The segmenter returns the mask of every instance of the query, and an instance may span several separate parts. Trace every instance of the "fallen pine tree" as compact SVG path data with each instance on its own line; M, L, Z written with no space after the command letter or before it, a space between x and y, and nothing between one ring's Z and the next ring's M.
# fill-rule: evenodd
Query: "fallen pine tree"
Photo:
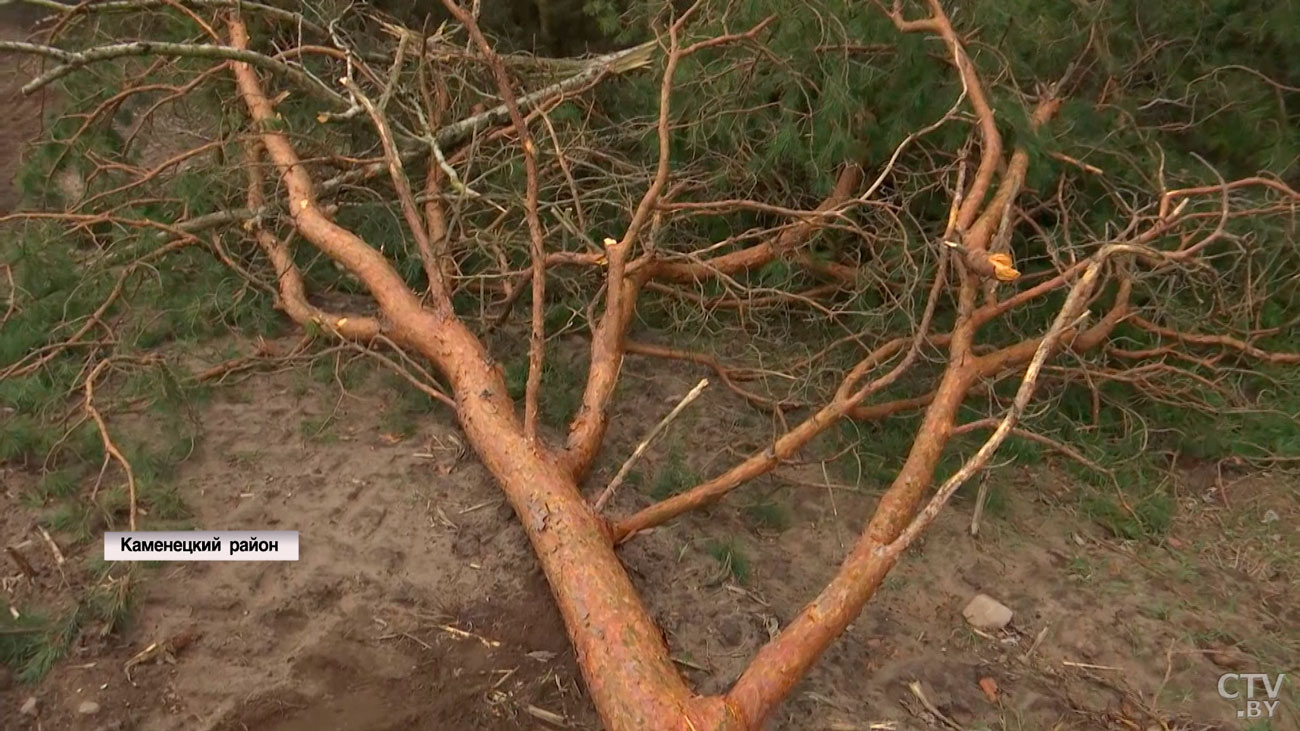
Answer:
M97 378L148 347L128 307L139 281L197 251L252 298L266 299L307 333L372 352L456 415L467 441L509 500L550 584L596 709L609 729L757 728L869 601L890 571L963 483L984 468L1043 387L1115 382L1208 411L1243 388L1240 372L1300 364L1293 350L1296 254L1292 236L1295 125L1274 135L1279 170L1249 169L1264 153L1240 150L1213 164L1176 138L1215 121L1158 110L1175 91L1194 108L1192 82L1155 80L1162 41L1142 38L1118 61L1124 8L1072 14L1039 33L1087 27L1066 54L1045 54L1043 71L1025 76L1033 39L1016 38L1006 9L988 16L1008 33L977 60L971 28L959 28L938 0L886 7L829 6L819 39L805 17L783 18L762 2L734 14L717 2L655 9L639 22L652 39L606 55L558 60L497 51L470 10L445 0L445 23L415 29L374 13L323 6L297 10L259 3L122 1L53 9L44 38L0 47L48 59L26 92L56 84L99 83L109 90L77 94L41 155L45 174L75 168L81 191L6 220L64 230L80 268L102 278L50 327L3 354L5 379L33 378L72 355L92 362L74 373L106 454L131 483L127 524L136 528L138 502L130 465L93 403ZM682 678L616 553L620 543L720 499L784 463L843 420L875 421L921 412L910 449L833 578L757 655L724 696L697 695ZM770 443L694 487L618 516L609 513L618 484L590 485L624 359L630 356L691 361L785 425ZM651 297L705 317L800 312L820 349L786 369L806 388L781 398L746 387L753 374L721 357L633 339L638 312ZM547 434L539 408L557 288L590 337L589 365L579 407L559 434ZM131 144L147 118L181 103L222 112L198 145L144 165ZM527 363L517 390L483 339L518 311L527 313ZM980 447L941 480L935 476L954 435L989 430ZM1293 98L1296 91L1254 70L1263 97ZM980 419L961 420L973 394L991 393ZM51 266L26 250L7 272ZM131 131L123 135L113 121L132 103ZM17 329L38 309L24 305L6 324ZM112 83L76 81L108 67Z

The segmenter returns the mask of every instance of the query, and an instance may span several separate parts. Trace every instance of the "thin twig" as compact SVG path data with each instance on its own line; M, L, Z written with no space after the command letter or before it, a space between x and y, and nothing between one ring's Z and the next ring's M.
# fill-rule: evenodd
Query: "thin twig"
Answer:
M964 731L964 728L941 712L925 694L919 681L913 681L908 684L908 688L927 711L945 725L957 731Z
M395 142L388 123L382 113L351 79L344 78L342 83L369 115L380 138L385 157L403 215L410 231L416 242L434 300L439 301L447 290L447 283L443 281L441 265L436 261L426 226L421 218Z
M987 498L988 490L988 484L987 473L985 473L979 483L978 492L974 508L972 514L970 528L970 534L973 538L978 535L980 523Z
M612 497L617 488L622 484L634 463L640 458L654 439L692 402L697 398L709 384L708 379L703 379L681 399L678 403L649 433L637 446L632 453L622 465L618 472L594 503L593 508L595 512L600 512Z
M84 408L95 422L107 454L121 465L127 477L129 506L129 525L131 532L137 529L137 502L136 483L131 465L112 440L103 417L94 405L94 383L100 373L112 363L112 359L106 359L99 362L92 370L86 380L84 388Z
M438 625L438 628L445 632L464 639L473 639L478 641L487 647L492 648L496 648L500 646L500 642L486 638L480 635L460 629L450 625Z
M1021 438L1038 443L1059 452L1089 469L1104 475L1109 475L1113 474L1111 470L1088 458L1080 452L1066 444L1037 433L1021 428L1012 428L1011 433ZM951 435L956 436L978 429L996 429L1000 421L995 418L985 418L956 426Z
M64 555L57 544L47 530L43 526L37 525L36 528L49 548L55 559L56 565L61 566L65 563L65 559Z

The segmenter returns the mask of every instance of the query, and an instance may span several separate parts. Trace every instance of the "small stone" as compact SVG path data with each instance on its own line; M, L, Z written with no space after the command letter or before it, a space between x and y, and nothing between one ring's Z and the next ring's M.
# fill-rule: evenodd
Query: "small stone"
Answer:
M998 630L1007 626L1011 621L1013 614L1012 610L996 600L984 594L978 594L967 604L962 613L967 622L975 628L987 631Z
M1275 522L1280 520L1280 515L1275 510L1269 509L1264 514L1262 521L1265 524Z
M37 698L33 696L27 698L20 708L20 713L30 716L37 716Z
M1077 641L1073 643L1074 651L1078 654L1080 658L1086 661L1091 661L1097 658L1097 650L1089 638L1085 637L1080 637Z
M92 715L98 713L100 709L100 705L96 702L87 700L81 703L77 710L79 714L86 715Z

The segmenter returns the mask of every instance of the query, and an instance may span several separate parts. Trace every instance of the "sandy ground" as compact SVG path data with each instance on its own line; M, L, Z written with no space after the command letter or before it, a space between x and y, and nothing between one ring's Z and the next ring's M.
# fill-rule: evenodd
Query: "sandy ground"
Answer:
M177 478L179 491L203 529L297 529L303 538L300 562L170 564L144 572L132 621L125 631L105 636L86 631L69 656L35 687L0 674L0 728L72 731L382 731L404 729L598 728L564 631L522 532L481 464L461 450L451 418L437 411L404 440L384 432L392 395L376 377L344 394L332 385L283 372L223 388L201 413L202 441ZM1159 542L1122 543L1078 514L1080 489L1055 468L1008 466L992 475L1009 507L985 516L977 539L969 535L971 501L958 500L772 719L772 729L1252 729L1299 729L1295 693L1272 726L1249 725L1215 690L1222 673L1295 671L1300 608L1300 502L1294 477L1196 472L1176 475L1180 509L1168 538ZM786 624L828 579L868 515L880 485L848 483L814 463L783 469L712 508L632 541L621 553L687 678L703 693L725 690L770 634ZM709 392L640 466L647 483L677 455L698 474L711 474L766 438L764 419L740 418L746 407L727 393ZM615 427L589 488L605 484L642 434L703 374L632 359L613 419ZM23 143L37 128L38 106L14 101L15 75L0 72L0 171L9 179ZM34 476L0 464L0 536L27 536L39 514L18 503ZM975 632L961 618L962 607L980 591L994 596L1016 612L1008 630ZM33 552L36 585L6 582L10 603L47 599L64 590L51 556ZM781 529L761 527L746 509L760 493L777 505L789 524ZM172 662L149 662L124 673L125 662L152 643L178 639ZM610 509L622 515L651 501L646 486L623 488ZM722 544L749 559L742 582L716 559ZM83 560L99 547L68 546L69 560ZM14 204L13 190L0 185L0 210ZM940 719L908 688L915 680ZM28 698L37 698L36 716L18 712ZM979 686L983 678L997 684L995 697ZM98 704L96 713L77 712L87 699Z
M121 636L91 637L41 685L10 687L0 697L11 728L84 729L358 730L538 728L549 713L575 728L596 728L563 628L522 533L481 465L460 451L452 422L437 414L406 440L385 433L383 419L390 404L381 378L341 395L334 386L293 374L263 375L224 390L202 413L204 439L179 476L180 491L205 529L298 529L303 551L298 563L199 563L166 565L145 574L135 620ZM775 729L939 728L907 688L918 680L931 703L965 729L1125 728L1120 719L1143 720L1142 708L1204 724L1180 728L1246 728L1214 690L1224 669L1293 668L1297 611L1295 535L1278 533L1300 518L1295 492L1279 496L1279 480L1259 475L1231 478L1231 508L1207 502L1193 489L1166 544L1121 544L1075 514L1073 487L1050 469L1008 468L995 475L1011 496L1009 508L984 519L978 539L969 537L970 502L957 502L773 720ZM630 543L622 555L688 677L703 692L725 689L772 630L786 623L827 578L873 503L873 487L828 486L816 465L788 469L751 489L771 493L790 517L785 531L758 529L746 513L744 495ZM621 400L615 423L637 426L692 384L694 375L641 364L629 367L635 393ZM712 393L678 429L715 445L749 441L728 416L741 408L731 397ZM981 635L964 624L960 609L978 591L993 595L1016 611L1010 630ZM176 662L138 666L127 683L122 664L149 643L179 636L198 638L176 654ZM614 434L592 485L606 482L638 437L624 427ZM735 546L750 562L743 584L723 570L710 548L720 543ZM612 505L619 514L649 501L647 494L629 488ZM33 694L41 701L38 719L18 718L14 709ZM665 466L671 438L645 464L647 475ZM987 676L1001 689L994 704L978 686ZM690 465L707 474L708 451L687 455ZM101 704L93 718L74 713L86 698ZM313 436L308 428L332 414L328 427ZM1268 509L1282 520L1261 522Z

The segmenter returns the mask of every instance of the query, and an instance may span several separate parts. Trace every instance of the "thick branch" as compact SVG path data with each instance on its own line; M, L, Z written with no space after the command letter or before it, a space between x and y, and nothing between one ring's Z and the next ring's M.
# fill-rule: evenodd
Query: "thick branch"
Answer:
M276 304L296 323L305 327L313 325L334 333L343 338L368 342L378 337L381 332L380 323L375 318L326 312L310 304L303 278L285 242L261 227L260 221L253 221L254 238L275 270L278 284L278 299ZM247 200L250 209L257 210L265 205L262 177L258 167L260 145L251 144L246 147L246 171L248 179Z
M608 265L605 310L592 334L591 364L581 406L570 427L565 449L559 459L575 478L585 473L594 459L604 435L607 422L607 408L620 374L625 350L626 333L635 311L636 297L642 283L638 279L624 275L629 246L607 238L605 242Z
M624 264L667 184L670 158L670 117L673 80L681 55L678 35L683 25L698 5L694 5L669 26L669 52L660 86L657 136L659 149L655 177L641 199L621 240L606 239L605 244L610 264L606 281L608 301L605 311L593 334L590 366L582 404L570 427L566 448L562 458L566 468L579 480L588 470L604 437L608 419L607 408L617 382L624 355L624 341L644 277L625 276Z
M948 47L977 119L982 142L980 162L969 189L964 193L964 202L957 216L957 229L964 232L975 222L997 170L1002 163L1002 140L979 75L951 23L939 0L925 0L931 12L931 18L912 21L905 20L898 8L888 14L897 26L903 32L928 32L939 36Z
M675 669L657 627L637 598L636 591L613 551L603 523L582 498L571 476L525 439L502 379L480 341L444 306L436 312L425 309L384 257L354 234L331 222L318 207L311 181L285 136L265 127L275 114L251 67L236 62L234 70L243 101L262 130L260 136L286 187L294 223L303 237L355 275L369 289L390 324L391 339L420 353L443 373L455 394L460 425L488 471L495 476L522 524L547 577L571 637L589 690L607 729L656 727L708 728L721 726L724 713L721 698L694 698ZM245 28L238 19L230 20L232 44L240 48L248 42Z

